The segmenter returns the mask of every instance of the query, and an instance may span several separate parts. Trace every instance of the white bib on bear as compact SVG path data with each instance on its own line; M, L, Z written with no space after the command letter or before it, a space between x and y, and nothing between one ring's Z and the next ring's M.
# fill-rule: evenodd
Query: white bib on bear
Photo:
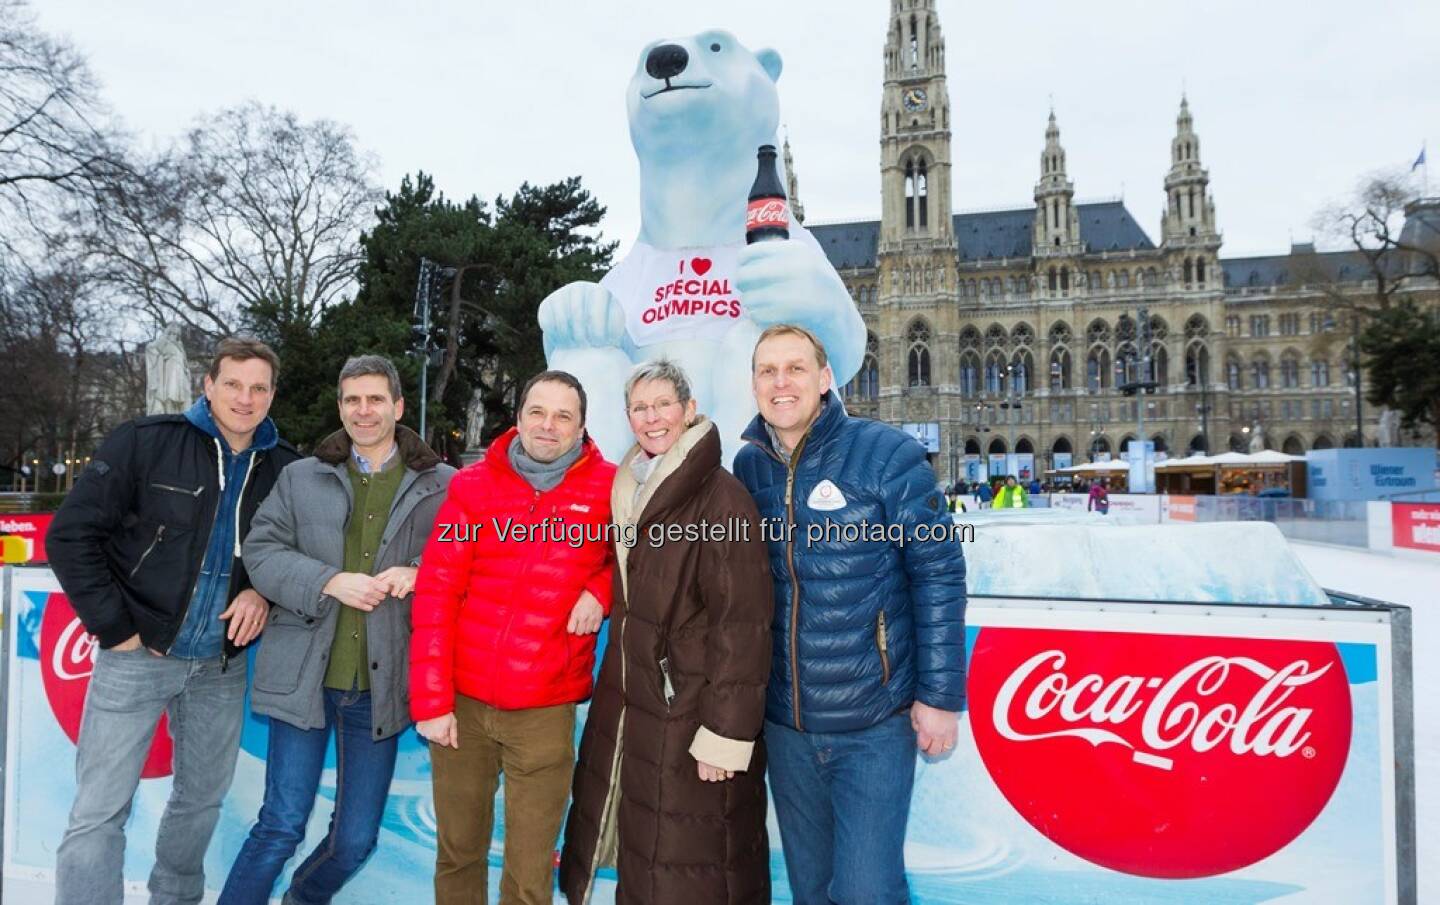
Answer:
M734 277L742 244L686 249L660 249L637 241L623 260L600 281L620 302L625 313L627 333L639 348L674 339L720 341L745 312Z

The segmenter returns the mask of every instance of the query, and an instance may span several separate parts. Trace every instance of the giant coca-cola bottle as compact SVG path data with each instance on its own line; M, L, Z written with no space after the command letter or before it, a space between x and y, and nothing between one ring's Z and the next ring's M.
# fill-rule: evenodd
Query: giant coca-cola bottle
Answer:
M789 238L789 212L785 191L779 178L776 161L776 148L772 145L761 145L757 152L758 164L757 174L749 194L747 213L746 243Z

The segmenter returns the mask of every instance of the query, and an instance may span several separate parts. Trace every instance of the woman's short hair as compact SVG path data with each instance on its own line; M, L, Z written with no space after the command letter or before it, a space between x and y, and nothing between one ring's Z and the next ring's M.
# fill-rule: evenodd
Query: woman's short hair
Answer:
M684 370L677 363L665 358L661 358L651 361L642 362L633 369L625 384L624 391L625 405L628 411L632 391L639 383L653 381L669 381L674 388L681 405L688 403L692 397L690 383Z

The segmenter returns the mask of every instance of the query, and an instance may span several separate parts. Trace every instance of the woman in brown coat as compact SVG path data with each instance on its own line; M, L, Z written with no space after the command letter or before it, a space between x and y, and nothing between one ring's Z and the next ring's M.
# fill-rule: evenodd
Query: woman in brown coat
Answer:
M626 400L637 443L621 462L612 494L612 518L624 532L634 531L635 544L617 543L616 593L607 648L583 735L560 868L560 887L572 905L588 903L598 869L613 865L618 871L617 905L754 905L771 901L764 748L760 737L770 662L773 589L757 511L746 489L721 466L721 442L714 424L698 414L684 373L664 360L640 365L627 383Z

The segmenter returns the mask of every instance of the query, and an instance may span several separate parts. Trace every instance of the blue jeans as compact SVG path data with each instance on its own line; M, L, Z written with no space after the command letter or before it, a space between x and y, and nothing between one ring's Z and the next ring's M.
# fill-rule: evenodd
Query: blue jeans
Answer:
M173 747L173 785L155 842L155 863L148 881L152 905L199 903L204 893L203 859L219 817L220 804L233 779L243 721L246 659L236 657L223 672L220 657L198 660L156 656L143 647L132 651L98 650L85 703L76 754L77 788L68 826L56 855L56 905L119 905L123 900L123 867L126 823L160 714L168 710Z
M893 905L910 902L902 854L917 758L916 738L907 709L865 730L833 734L802 732L767 721L764 733L769 756L768 773L794 905Z
M396 761L399 735L378 741L372 740L372 708L370 692L324 690L326 727L304 730L278 719L270 719L265 794L258 819L237 856L218 902L222 905L263 905L269 901L275 882L303 840L319 788L331 727L336 731L337 775L335 804L327 835L294 873L284 901L298 905L325 905L359 869L375 848Z

